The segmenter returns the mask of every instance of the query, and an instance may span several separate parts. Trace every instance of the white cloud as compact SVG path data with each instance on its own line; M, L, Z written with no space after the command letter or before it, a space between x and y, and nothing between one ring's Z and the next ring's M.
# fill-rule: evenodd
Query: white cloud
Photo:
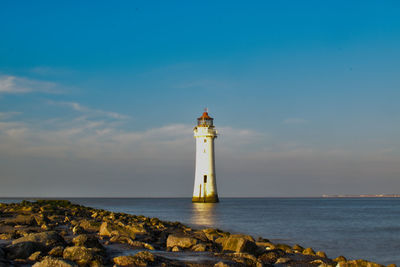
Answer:
M52 82L42 81L30 79L14 76L8 75L0 76L0 94L22 94L35 92L54 93L60 93L59 89L57 88L57 84Z
M127 119L129 118L129 116L114 112L100 110L96 109L92 109L82 105L76 102L64 102L48 101L48 103L52 105L68 107L75 111L77 111L88 115L97 116L105 116L109 118L120 120Z
M14 112L10 111L12 112L0 112L0 120L8 119L17 115L21 114L21 112Z
M302 118L288 118L284 120L283 123L286 124L303 124L308 122L308 121Z

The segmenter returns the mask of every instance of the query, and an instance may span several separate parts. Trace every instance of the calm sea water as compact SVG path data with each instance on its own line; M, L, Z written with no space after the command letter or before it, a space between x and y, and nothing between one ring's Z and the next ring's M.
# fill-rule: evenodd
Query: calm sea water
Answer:
M315 249L324 251L332 258L343 255L351 259L362 258L384 264L395 263L400 265L400 199L392 198L345 198L341 199L321 198L224 198L217 204L192 204L191 199L179 198L133 198L123 199L93 198L91 199L69 199L75 203L108 210L148 216L170 221L178 221L197 227L216 227L227 231L250 234L256 237L261 236L276 242L291 244L297 243L305 247L311 247ZM10 200L0 200L0 202L10 202Z

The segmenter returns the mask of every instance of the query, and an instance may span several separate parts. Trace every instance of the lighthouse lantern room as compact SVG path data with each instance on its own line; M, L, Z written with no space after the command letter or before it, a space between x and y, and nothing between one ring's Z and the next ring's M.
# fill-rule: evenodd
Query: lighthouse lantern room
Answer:
M217 136L217 132L213 124L213 118L209 117L207 109L206 109L202 116L197 119L197 125L194 129L194 137L196 141L196 149L195 178L192 202L211 203L219 202L217 191L215 172L215 163L214 140Z

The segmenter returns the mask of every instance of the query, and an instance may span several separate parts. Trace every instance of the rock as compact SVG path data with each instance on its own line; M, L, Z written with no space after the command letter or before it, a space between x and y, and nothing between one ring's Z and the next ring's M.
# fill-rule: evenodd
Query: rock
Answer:
M134 247L140 247L145 248L151 250L155 250L155 248L150 244L145 242L137 241L133 241L128 244Z
M333 267L333 265L328 264L320 259L316 259L318 260L314 260L309 263L313 265L318 265L318 267Z
M292 246L292 249L295 251L301 252L305 249L303 247L297 244L296 244Z
M384 267L384 265L382 265L372 262L360 259L356 260L353 260L345 262L339 262L337 265L337 267Z
M232 260L240 264L243 264L247 266L256 266L258 262L259 263L263 264L262 263L258 261L258 260L254 255L247 253L227 253L226 255L233 258L232 259Z
M103 222L100 227L99 231L99 235L102 236L107 236L111 237L114 230L110 223L106 222Z
M134 256L120 256L113 258L112 261L119 266L136 266L136 258L135 260Z
M307 248L305 249L301 252L305 255L315 255L315 253L313 249L311 248Z
M225 252L229 252L229 251L233 252L242 253L249 253L254 255L258 253L259 253L259 249L255 243L251 237L251 239L246 236L242 235L230 235L224 242L222 246L223 251Z
M81 226L77 225L75 225L72 230L73 234L76 235L84 234L85 232L85 231Z
M104 250L104 248L102 245L95 236L86 234L81 234L73 238L72 242L73 242L75 246L82 246L90 248L98 248Z
M127 236L133 239L137 238L135 232L130 231L132 230L131 228L123 227L119 225L112 224L108 222L103 222L100 227L99 231L99 235L102 236L110 236L108 237L117 236Z
M21 225L34 226L38 225L36 223L35 217L32 215L17 215L16 217L12 218L7 218L3 219L3 223L5 224L12 225Z
M50 222L48 218L45 215L41 214L39 215L34 216L34 218L36 222L36 224L40 226L44 224L48 224Z
M178 246L174 246L172 249L172 252L178 252L182 251Z
M50 226L46 224L42 224L40 228L41 228L41 229L46 231L51 229L51 227Z
M280 259L279 257L275 263L276 264L283 264L287 263L291 261L291 259L286 257L281 257Z
M71 261L63 259L54 258L54 257L47 256L43 258L42 261L38 262L33 265L33 267L77 267L79 266L75 263Z
M35 242L28 241L26 242L22 242L14 244L12 244L6 247L6 254L7 258L12 260L17 259L26 259L33 253L37 251L42 251L45 249L44 246L39 243Z
M32 242L38 243L45 247L49 250L54 247L57 246L65 246L65 241L57 232L53 231L49 231L47 232L35 233L29 234L26 236L17 239L12 242L12 244L16 244L29 241Z
M317 255L315 256L318 256L322 258L327 258L327 256L325 252L321 251L317 251L315 254Z
M146 229L144 224L135 223L131 223L131 224L124 226L123 227L128 231L131 233L136 234L146 234L149 232Z
M152 253L145 251L141 251L143 252L139 252L133 256L121 256L113 258L113 262L118 265L121 266L147 266L151 264L155 263L156 258L155 257Z
M267 264L271 264L275 263L278 259L279 258L285 255L285 253L281 250L280 250L276 249L278 250L273 250L263 254L258 258L262 263Z
M139 241L135 241L130 238L131 237L121 236L114 236L110 238L111 243L112 242L116 242L128 244L133 247L138 247L145 248L150 250L154 250L155 249L151 244Z
M63 254L63 258L66 259L71 260L75 262L79 265L88 265L101 264L103 261L103 257L98 254L100 250L92 248L88 248L81 246L74 246L72 247L68 247L64 249Z
M0 236L0 240L6 240L15 238L15 233L1 233Z
M341 262L342 261L346 262L348 260L343 256L339 256L336 258L332 260L336 262Z
M207 251L207 247L204 243L200 243L195 245L190 249L193 251L199 252L203 252Z
M230 267L230 265L221 261L217 263L213 266L216 267Z
M42 256L42 252L40 251L39 251L32 253L28 258L28 260L33 261L39 261Z
M101 223L91 220L84 219L79 222L79 226L83 228L85 231L92 232L98 232L100 228Z
M209 241L214 242L217 238L222 237L222 236L218 230L217 229L207 228L209 229L204 229L202 230L203 232L206 236Z
M64 247L60 246L56 246L47 253L51 256L58 257L62 257L63 255L63 253Z
M385 267L397 267L396 264L390 264Z
M292 250L292 249L289 245L283 244L276 244L276 248L283 250L283 251Z
M192 237L187 236L183 236L172 234L170 234L167 239L167 247L171 248L175 246L182 248L189 248L197 244L198 242L198 240Z
M258 241L257 240L256 245L264 250L269 250L276 249L276 246L270 242L264 242Z
M0 259L1 259L5 258L5 254L4 250L0 247Z

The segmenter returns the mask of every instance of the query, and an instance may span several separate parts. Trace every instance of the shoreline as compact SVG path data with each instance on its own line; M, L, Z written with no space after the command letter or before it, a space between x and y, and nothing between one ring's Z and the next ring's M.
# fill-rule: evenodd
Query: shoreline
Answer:
M187 226L179 222L170 222L148 217L114 212L93 208L71 203L70 201L51 198L34 202L28 201L23 201L19 203L0 203L0 266L10 266L15 265L28 266L33 265L37 267L58 264L64 266L222 266L292 266L296 265L309 266L372 266L385 266L363 260L347 260L342 256L332 259L328 258L324 252L320 251L315 252L312 248L304 248L298 245L290 246L282 243L278 244L264 238L255 239L249 235L235 234L212 228L196 229Z

